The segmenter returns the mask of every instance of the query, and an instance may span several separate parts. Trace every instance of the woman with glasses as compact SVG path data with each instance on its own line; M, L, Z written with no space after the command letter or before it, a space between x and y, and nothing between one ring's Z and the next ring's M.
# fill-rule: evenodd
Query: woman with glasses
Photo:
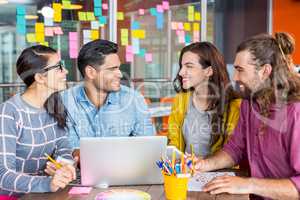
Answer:
M233 91L222 55L214 45L208 42L198 42L189 45L183 48L180 55L179 62L180 69L174 82L174 87L177 92L169 119L168 137L170 145L174 145L183 152L191 153L193 146L196 156L206 157L221 148L226 141L236 125L239 117L239 112L240 100L236 98Z
M64 160L72 160L71 150L69 146L65 130L66 122L66 113L57 93L57 92L66 89L66 80L67 70L61 65L59 56L55 50L49 47L38 45L24 50L19 57L16 64L18 74L26 85L26 90L21 94L17 94L5 102L0 105L0 195L17 197L24 193L55 192L60 188L64 188L67 184L76 178L74 167L66 162L61 162L58 170L51 176L46 175L44 171L46 167L47 160L46 153L56 159L59 155Z

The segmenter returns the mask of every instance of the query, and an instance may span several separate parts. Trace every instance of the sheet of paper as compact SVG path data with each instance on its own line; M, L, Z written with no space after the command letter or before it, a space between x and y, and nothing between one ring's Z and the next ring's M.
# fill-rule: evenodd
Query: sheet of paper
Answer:
M148 63L152 62L153 58L152 53L146 53L145 56L145 61Z
M188 21L194 21L194 6L188 6L188 13L187 18L188 16Z
M232 172L207 172L203 173L197 173L192 177L189 179L188 186L188 191L202 191L204 186L210 181L214 178L217 177L226 175L230 176L234 176L236 175Z
M165 10L169 10L169 2L167 1L163 1L162 4L163 9Z
M68 194L74 195L75 194L89 194L91 192L92 188L93 187L73 187L69 190Z
M117 12L117 20L122 21L120 20L124 20L124 13L122 12Z

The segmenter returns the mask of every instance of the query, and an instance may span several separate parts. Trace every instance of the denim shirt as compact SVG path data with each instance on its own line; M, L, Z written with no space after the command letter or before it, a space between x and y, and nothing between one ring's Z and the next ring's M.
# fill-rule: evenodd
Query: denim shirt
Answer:
M84 85L80 84L61 93L62 100L67 110L68 114L67 124L69 139L73 149L80 147L80 137L103 137L126 136L138 136L155 135L155 129L152 123L148 108L142 95L132 89L122 85L120 90L116 92L110 92L104 104L98 109L91 103L86 94L84 89Z

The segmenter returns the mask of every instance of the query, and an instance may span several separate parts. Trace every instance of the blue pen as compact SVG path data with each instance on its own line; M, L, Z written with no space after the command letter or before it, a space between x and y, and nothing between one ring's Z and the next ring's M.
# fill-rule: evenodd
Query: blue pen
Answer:
M176 174L180 174L181 172L180 168L181 168L180 164L178 162L176 165L175 163L175 168Z

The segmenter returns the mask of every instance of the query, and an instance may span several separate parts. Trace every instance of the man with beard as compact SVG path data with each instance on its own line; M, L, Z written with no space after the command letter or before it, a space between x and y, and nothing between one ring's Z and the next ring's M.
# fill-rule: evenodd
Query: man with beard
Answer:
M84 83L69 89L62 93L62 98L68 112L68 119L67 123L69 136L69 140L74 150L73 155L79 159L79 142L81 137L95 137L142 136L155 134L155 129L151 121L147 106L142 95L136 91L120 84L122 76L120 69L120 60L117 54L118 50L117 44L106 40L99 39L90 42L84 45L79 52L78 61L78 68L81 74L84 79Z
M234 63L234 79L241 87L244 99L241 105L240 116L238 124L231 138L222 150L205 160L197 160L196 169L201 172L229 168L237 164L244 158L248 158L250 167L251 177L248 178L225 176L215 178L204 187L204 191L214 194L224 193L237 194L252 194L251 197L258 199L299 199L300 183L300 145L297 144L300 140L300 81L296 74L288 68L290 58L285 55L291 55L294 48L293 44L288 38L286 33L276 33L274 37L267 35L261 35L255 36L243 42L238 46L236 57Z

